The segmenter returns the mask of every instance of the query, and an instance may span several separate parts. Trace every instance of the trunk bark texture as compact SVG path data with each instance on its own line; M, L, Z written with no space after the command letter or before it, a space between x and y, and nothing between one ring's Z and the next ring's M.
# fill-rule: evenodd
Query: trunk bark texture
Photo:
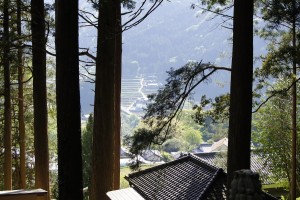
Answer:
M292 29L292 36L293 56L293 63L292 61L293 67L293 72L292 74L294 83L292 87L292 151L291 170L291 187L290 192L291 198L292 200L296 199L297 183L297 154L297 83L296 85L297 79L297 56L296 35L296 17L294 14L293 18ZM293 9L296 9L295 1L293 1Z
M56 87L57 109L58 150L58 167L59 189L59 199L68 200L83 199L82 187L82 158L81 135L80 91L79 80L78 26L78 0L56 0Z
M234 12L233 35L233 44L232 67L231 77L230 100L229 134L228 159L228 188L230 188L230 184L233 178L233 172L242 169L250 169L250 149L251 131L252 109L252 92L253 70L253 0L234 0Z
M12 152L11 150L12 146L11 123L11 100L10 77L10 65L9 56L10 48L9 25L9 0L4 0L3 5L3 36L4 44L3 55L4 77L4 189L7 190L11 190L12 188Z
M104 200L109 199L106 195L107 192L114 189L115 181L115 173L116 167L115 163L116 157L116 134L115 132L117 128L116 123L116 112L115 108L116 100L115 82L116 78L116 61L117 57L116 52L116 36L117 32L116 28L117 18L117 8L120 4L119 0L114 0L110 1L99 1L98 32L97 50L96 71L95 101L94 106L94 118L92 164L92 177L91 200Z
M115 57L116 55L115 72L115 160L114 181L114 189L119 189L120 185L120 152L121 142L120 140L121 136L120 132L121 132L121 100L121 88L122 66L122 42L121 11L121 7L117 5L116 10L117 8L116 17L116 47L115 52L116 50Z
M20 155L20 181L19 186L22 190L26 188L26 161L25 156L26 152L25 139L25 132L24 111L24 104L23 97L24 99L23 90L23 51L21 46L23 42L19 41L18 54L18 84L18 109L19 113L18 114L19 134ZM21 0L17 0L17 33L20 38L21 38L22 34L21 23L21 4L22 4Z
M31 14L32 18L31 22L32 34L32 55L33 77L33 92L34 114L34 137L35 159L35 184L36 188L41 188L48 191L48 199L50 199L49 194L49 163L48 142L48 138L47 127L48 123L47 112L47 98L46 75L46 48L45 27L44 0L31 0Z

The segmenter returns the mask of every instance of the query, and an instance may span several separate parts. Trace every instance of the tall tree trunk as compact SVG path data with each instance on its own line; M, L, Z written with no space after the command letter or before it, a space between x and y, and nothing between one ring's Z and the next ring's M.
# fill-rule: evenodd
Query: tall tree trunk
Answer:
M116 50L115 57L116 55L115 72L115 159L114 164L115 162L114 179L114 189L119 189L120 185L120 152L121 142L120 140L121 136L120 132L121 132L121 100L121 88L122 66L122 42L121 11L121 7L117 5L116 10L116 32L117 30L116 37L116 47L115 52Z
M9 54L10 50L9 25L9 0L4 0L3 5L3 33L4 47L3 54L4 76L4 189L7 190L11 190L12 188L12 153L11 149L12 145L11 140L12 139L11 132L11 100L10 77L10 69Z
M242 169L250 169L250 151L251 129L252 107L252 91L253 69L253 0L235 0L234 5L233 39L232 71L231 74L230 103L229 132L228 159L228 186L230 189L230 184L233 178L233 172Z
M19 186L22 190L26 188L26 172L25 153L26 149L25 144L25 127L24 116L23 85L23 63L22 59L23 57L23 53L21 45L22 45L21 39L20 39L19 40L18 55L17 60L18 58L18 111L19 135L20 155L20 181ZM19 38L21 38L22 34L21 25L21 0L17 0L17 33L19 37Z
M3 54L4 76L4 189L7 190L11 190L12 188L12 164L11 143L11 106L10 77L9 54L10 49L9 36L9 11L8 13L9 5L9 0L4 0L3 5L3 35L4 47Z
M58 168L59 190L59 199L68 200L83 199L82 186L82 159L81 136L81 124L80 101L79 71L78 34L78 0L56 0L56 87L57 109L57 120L58 142Z
M292 146L291 175L291 185L290 192L291 198L292 200L296 199L297 183L296 179L297 179L297 163L296 159L297 153L297 86L296 82L297 76L297 57L296 36L296 17L297 16L293 15L292 31L292 35L293 55L293 62L292 60L293 67L293 71L292 75L293 81L296 84L293 84L292 89ZM296 9L295 0L293 0L293 10L295 10Z
M33 77L33 91L34 113L34 137L35 159L35 184L36 188L41 188L48 191L48 200L49 198L49 163L48 142L47 125L48 121L47 116L47 98L46 75L46 50L45 25L44 2L43 0L31 0L31 12L32 20L31 18L32 38L32 55Z
M115 159L115 129L116 131L115 122L115 98L116 94L115 90L116 58L116 6L120 6L119 0L113 0L109 1L99 1L98 32L97 50L96 69L95 101L94 106L94 116L93 139L92 166L92 177L91 200L102 200L109 199L106 195L107 192L114 189L114 171L115 167L114 163Z

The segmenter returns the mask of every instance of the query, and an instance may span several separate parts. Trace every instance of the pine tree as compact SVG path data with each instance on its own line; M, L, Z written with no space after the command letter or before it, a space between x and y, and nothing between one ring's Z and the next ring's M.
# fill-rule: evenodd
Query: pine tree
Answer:
M264 0L260 2L262 6L261 13L267 24L263 35L273 39L276 37L281 39L280 43L270 43L272 48L264 60L263 67L259 70L257 70L258 77L262 80L266 79L266 77L277 78L288 77L291 81L291 85L282 91L292 90L292 98L291 105L292 109L291 116L292 142L291 173L290 190L291 200L296 198L297 183L296 180L297 172L296 174L297 165L296 167L297 141L297 86L296 82L298 81L297 74L297 65L299 65L299 44L297 36L299 33L300 2L296 0L287 0L283 2L278 0ZM278 91L274 91L271 95L275 96ZM277 33L274 37L274 29ZM262 81L260 82L264 83L267 81Z

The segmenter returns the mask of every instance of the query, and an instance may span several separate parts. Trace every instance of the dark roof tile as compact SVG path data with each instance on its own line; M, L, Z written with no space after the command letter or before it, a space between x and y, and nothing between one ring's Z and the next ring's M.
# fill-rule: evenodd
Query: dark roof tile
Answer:
M270 168L270 164L265 157L256 152L252 152L251 155L251 170L260 174L260 179L261 177L262 184L272 184L274 183L273 179L274 175L272 173ZM193 154L211 165L222 168L226 171L227 162L227 158L222 154L225 152L206 152L202 153L199 153Z
M133 173L125 177L129 182L130 186L146 199L153 200L219 200L225 200L227 192L226 183L226 173L220 168L215 167L200 159L199 157L189 154L174 161ZM276 198L264 192L265 200L275 200Z
M185 199L187 200L202 199L205 195L206 199L225 199L226 189L225 185L226 181L226 176L222 169L219 169L206 163L200 159L192 155L188 155L177 160L148 169L139 172L133 173L126 177L132 187L141 194L145 199Z

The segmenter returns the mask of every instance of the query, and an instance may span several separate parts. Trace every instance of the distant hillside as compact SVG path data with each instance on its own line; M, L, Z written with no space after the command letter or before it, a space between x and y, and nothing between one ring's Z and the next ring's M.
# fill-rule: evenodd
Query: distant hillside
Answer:
M122 75L124 80L129 80L122 88L127 90L123 92L123 98L125 93L129 96L142 97L136 92L139 87L140 81L130 81L154 75L158 84L162 84L166 77L166 71L172 67L177 68L182 66L191 60L206 62L210 62L220 66L230 66L231 56L231 43L230 45L231 30L221 27L222 18L216 18L212 19L213 13L204 13L203 15L199 9L191 9L191 4L197 0L178 0L169 2L167 0L144 21L136 27L124 32L123 37L123 64ZM229 87L229 72L219 72L206 84L199 87L195 96L196 102L201 94L205 94L211 98L219 94L227 92ZM91 90L91 84L84 83L82 86L82 110L84 113L92 111L90 106L93 102L93 98ZM88 29L82 29L80 36L81 46L89 47L92 51L96 43L95 36L95 31ZM130 86L134 92L130 94ZM127 100L126 105L132 103ZM122 21L127 21L126 17ZM260 43L258 48L260 50Z
M220 17L210 21L213 15L212 13L201 14L199 10L190 8L192 1L181 0L177 1L165 2L144 21L136 27L135 27L123 33L123 72L124 76L132 76L134 71L144 74L149 73L157 73L164 79L164 72L172 67L176 68L182 66L190 60L194 60L206 62L210 62L221 65L229 65L230 61L230 57L231 47L229 39L231 34L230 30L219 27L220 21Z
M230 31L218 28L214 21L205 22L210 18L210 14L198 15L199 11L190 9L190 1L183 0L179 1L165 2L156 10L143 22L136 27L124 32L123 37L123 67L122 71L123 77L122 94L124 107L134 103L129 97L133 97L140 98L142 94L136 93L140 85L139 81L133 81L139 78L155 74L158 83L163 83L166 76L165 72L172 67L176 68L181 66L190 60L203 60L203 62L212 62L217 64L228 65L230 58L224 56L226 51L230 51L230 46L228 40L230 36ZM93 98L93 85L89 83L81 83L82 112L87 113L92 111ZM87 29L83 29L81 33L81 46L91 47L95 46L94 31ZM228 74L220 74L216 79L221 82L226 83L228 78ZM203 87L204 93L211 93L211 89ZM219 90L223 90L215 83L210 87L214 87ZM214 96L219 93L213 88L214 94L208 96ZM152 90L148 94L156 91Z

